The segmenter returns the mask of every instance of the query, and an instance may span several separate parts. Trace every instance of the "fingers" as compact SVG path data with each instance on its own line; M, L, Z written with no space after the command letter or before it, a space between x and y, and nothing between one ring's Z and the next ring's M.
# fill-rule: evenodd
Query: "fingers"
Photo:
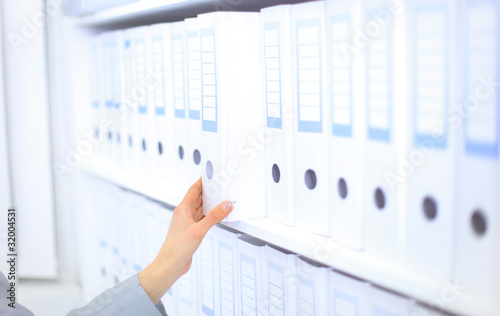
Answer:
M183 200L183 202L185 202L189 204L196 203L197 200L200 196L202 192L202 181L201 176L190 188L186 194Z
M216 224L223 220L233 209L233 202L229 201L224 201L214 208L201 220L197 224L203 231L205 234L212 227Z

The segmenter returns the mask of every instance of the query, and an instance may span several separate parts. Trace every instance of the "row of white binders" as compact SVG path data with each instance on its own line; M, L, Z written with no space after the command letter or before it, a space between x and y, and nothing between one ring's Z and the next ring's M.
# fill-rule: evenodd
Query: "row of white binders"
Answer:
M260 13L236 12L214 12L181 21L105 33L92 39L90 58L92 107L89 127L102 126L104 117L110 119L109 142L99 147L98 160L135 175L170 183L185 189L201 175L203 179L203 204L205 213L225 199L239 202L227 219L232 221L264 216L302 230L333 238L336 242L391 264L402 265L433 280L458 278L469 284L471 295L489 302L500 294L500 194L500 172L499 149L500 125L499 2L495 0L417 0L411 1L355 0L331 0L264 8Z
M412 316L437 316L444 315L433 308L420 304L409 298L386 291L359 279L353 278L282 249L267 244L248 235L242 235L216 226L210 230L193 258L190 270L178 280L162 299L168 315L304 315L367 316L371 315ZM99 227L96 235L92 236L89 231L84 231L83 243L91 243L90 251L82 256L82 263L94 262L99 264L98 269L91 278L83 277L84 282L95 280L99 269L102 274L102 281L92 288L84 287L89 298L117 282L125 279L138 272L153 260L166 236L173 212L135 193L124 191L113 185L89 178L83 187L92 197L92 202L80 208L80 214L89 219L90 227ZM446 302L432 302L434 307L445 307Z

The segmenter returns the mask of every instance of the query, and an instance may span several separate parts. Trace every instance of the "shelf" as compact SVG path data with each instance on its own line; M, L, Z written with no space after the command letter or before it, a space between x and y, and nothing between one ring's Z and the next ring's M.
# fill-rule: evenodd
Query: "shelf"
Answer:
M256 1L250 0L164 0L143 0L141 1L112 8L81 16L72 17L76 26L90 28L116 29L141 25L148 25L156 23L178 21L191 17L195 17L199 14L216 11L258 11L262 8L279 4L304 2L304 0L290 0L286 1L272 0L260 0Z
M440 300L447 285L446 280L434 280L414 272L397 263L391 264L372 257L363 251L359 251L334 243L330 238L303 231L294 227L284 225L267 218L257 218L243 221L220 223L225 226L260 239L264 241L331 267L342 272L384 288L433 306L433 302ZM89 174L168 205L174 208L181 200L184 194L183 190L169 191L174 189L154 180L147 181L133 176L127 176L122 173L114 172L108 168L99 168L94 165L87 164L81 169ZM498 315L500 311L500 305L493 305L499 303L481 301L480 298L470 297L466 293L459 295L453 302L445 305L445 310L462 315ZM448 281L453 283L453 279Z

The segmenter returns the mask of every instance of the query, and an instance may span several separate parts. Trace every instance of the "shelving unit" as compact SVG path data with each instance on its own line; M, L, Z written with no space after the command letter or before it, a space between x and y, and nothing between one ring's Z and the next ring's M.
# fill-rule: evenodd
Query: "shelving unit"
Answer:
M305 2L298 0L289 0L285 1L273 0L266 1L260 0L255 1L249 0L196 0L192 1L186 0L143 0L141 1L73 18L75 26L87 28L100 29L111 29L166 22L176 21L191 17L197 16L198 14L215 11L258 11L262 8L278 4Z
M284 225L267 218L256 218L254 219L219 224L260 239L269 243L311 259L334 269L353 276L402 295L407 296L423 303L431 305L442 301L443 291L450 285L444 280L438 281L423 276L403 267L397 263L388 264L370 256L362 251L357 251L333 242L330 238L303 231L294 227ZM130 176L125 176L108 168L104 168L90 164L86 164L80 169L84 173L140 194L167 205L172 209L180 202L184 193L165 186L161 181L147 181ZM451 303L446 305L446 310L458 314L493 315L498 311L498 307L484 302L469 299L462 295Z
M466 294L457 296L455 300L447 303L443 297L443 292L449 290L449 284L456 280L436 280L422 275L405 267L402 262L387 263L371 256L365 252L352 249L335 243L328 237L306 232L294 227L284 225L267 218L257 218L248 220L220 224L311 259L341 272L369 282L375 285L434 307L440 301L447 311L459 314L482 315L500 315L500 303L480 299ZM232 11L257 11L262 8L278 4L305 2L298 0L287 1L273 0L215 0L155 0L144 0L82 16L66 17L67 22L75 29L96 32L164 22L177 21L203 13L217 10ZM179 204L185 194L184 189L174 186L158 179L152 179L125 173L112 166L106 166L86 161L79 169L79 171L161 203L172 209Z

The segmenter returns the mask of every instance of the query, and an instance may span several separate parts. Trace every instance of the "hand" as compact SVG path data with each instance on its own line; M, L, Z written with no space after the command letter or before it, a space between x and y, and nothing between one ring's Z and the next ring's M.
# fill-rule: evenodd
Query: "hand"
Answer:
M203 216L202 197L202 181L201 177L188 191L183 200L175 209L166 238L157 256L151 264L139 273L139 280L141 285L153 302L156 305L163 296L174 283L184 274L188 271L191 265L192 257L209 229L226 217L233 210L233 203L229 201L223 202L213 209L205 216Z

